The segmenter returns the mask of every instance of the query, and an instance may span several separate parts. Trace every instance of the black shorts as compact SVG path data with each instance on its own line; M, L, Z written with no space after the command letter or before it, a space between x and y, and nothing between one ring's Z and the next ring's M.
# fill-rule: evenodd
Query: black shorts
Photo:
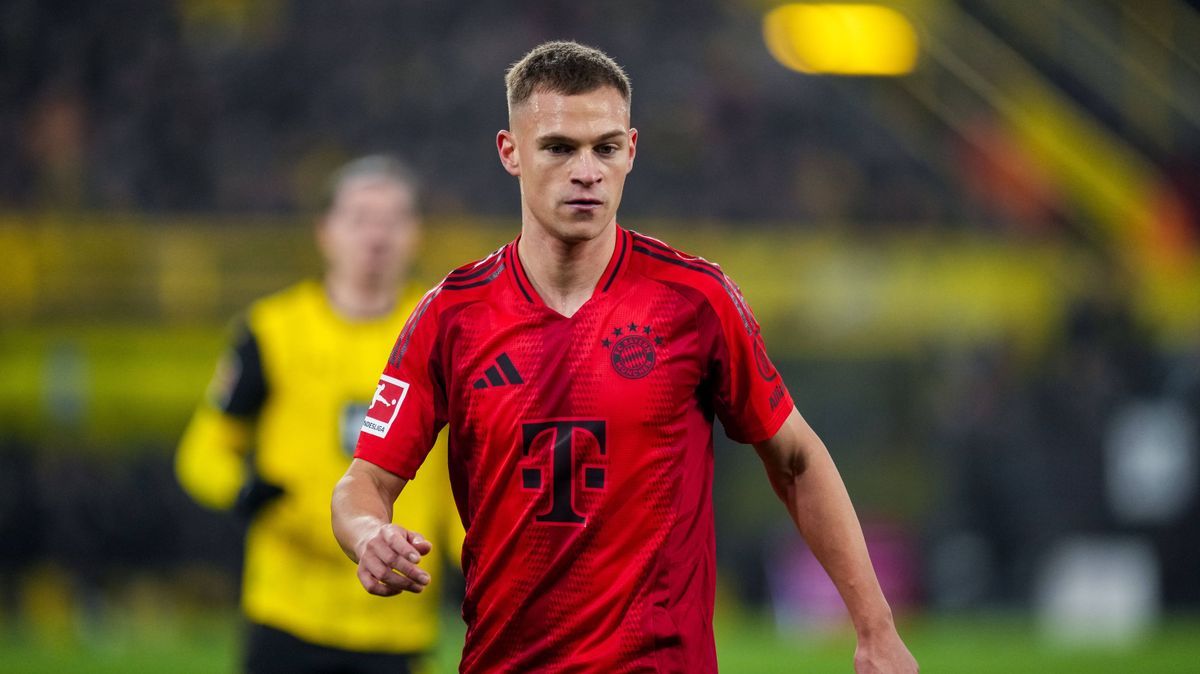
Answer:
M349 651L312 644L280 630L252 622L248 626L243 670L249 674L412 674L422 654L407 654Z

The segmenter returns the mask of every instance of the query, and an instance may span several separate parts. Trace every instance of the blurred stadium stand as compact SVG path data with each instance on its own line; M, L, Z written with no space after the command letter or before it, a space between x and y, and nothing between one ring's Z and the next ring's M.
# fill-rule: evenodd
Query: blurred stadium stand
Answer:
M538 40L567 36L603 47L625 64L634 81L634 119L642 144L622 210L622 223L717 261L744 287L802 410L834 451L864 519L906 539L915 561L911 607L939 609L1034 608L1048 555L1074 537L1134 537L1153 551L1157 597L1169 608L1200 610L1200 262L1200 11L1195 1L894 2L917 26L922 56L911 76L884 79L800 76L778 65L762 45L763 2L472 3L183 0L176 3L13 0L0 7L0 588L0 617L49 560L65 567L82 558L116 574L199 567L233 579L238 532L183 500L171 477L168 457L224 342L224 327L250 300L319 269L308 222L330 169L359 152L393 148L411 159L424 177L431 221L417 275L426 283L513 236L518 192L494 162L493 134L505 125L501 69ZM769 566L788 554L774 546L786 517L770 497L752 452L722 444L717 459L719 549L735 596L764 603L772 592ZM1122 514L1113 471L1152 464L1177 467L1183 494L1148 518ZM1137 419L1133 436L1168 437L1130 462L1113 444L1127 418ZM1165 413L1127 417L1148 404Z

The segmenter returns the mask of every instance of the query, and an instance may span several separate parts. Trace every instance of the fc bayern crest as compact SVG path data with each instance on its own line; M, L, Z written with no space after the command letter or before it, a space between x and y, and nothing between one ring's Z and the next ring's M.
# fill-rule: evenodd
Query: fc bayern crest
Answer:
M601 343L609 352L609 360L614 370L623 377L630 379L640 379L649 374L655 366L657 358L656 347L662 345L663 341L660 336L653 334L653 328L648 324L642 325L632 322L626 325L614 327L609 335L602 339Z

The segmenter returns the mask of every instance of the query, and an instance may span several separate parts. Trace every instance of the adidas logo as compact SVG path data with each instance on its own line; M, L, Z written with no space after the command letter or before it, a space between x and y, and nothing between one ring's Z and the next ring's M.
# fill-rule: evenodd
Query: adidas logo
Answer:
M489 366L485 372L485 376L480 378L474 382L473 389L483 389L491 386L496 387L508 384L516 385L524 382L514 365L506 353L502 353L496 360L495 364Z

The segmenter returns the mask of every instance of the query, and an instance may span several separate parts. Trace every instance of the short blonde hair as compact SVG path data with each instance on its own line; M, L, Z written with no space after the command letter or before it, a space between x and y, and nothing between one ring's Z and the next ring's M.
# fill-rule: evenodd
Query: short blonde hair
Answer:
M559 94L572 95L586 93L605 86L613 86L629 105L632 89L629 78L621 67L611 58L600 50L570 41L550 41L537 46L508 69L505 79L509 111L529 98L535 90L542 89Z

